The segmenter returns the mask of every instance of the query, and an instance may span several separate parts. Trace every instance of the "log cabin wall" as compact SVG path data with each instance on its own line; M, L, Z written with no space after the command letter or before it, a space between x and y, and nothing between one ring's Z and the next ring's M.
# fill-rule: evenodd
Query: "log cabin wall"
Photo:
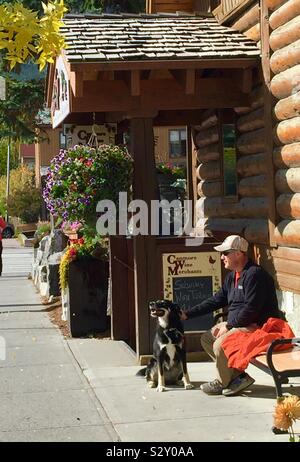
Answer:
M262 218L245 223L245 237L255 244L255 257L274 277L278 286L278 298L282 309L287 312L287 317L297 336L300 332L300 77L300 0L264 0L268 8L270 31L270 65L271 77L270 90L275 99L272 103L274 132L273 141L274 146L273 155L276 208L276 226L273 234L277 248L269 247L267 219ZM236 108L239 136L237 144L239 157L237 167L239 178L238 197L257 198L257 205L261 205L261 198L266 197L265 164L263 117L263 87L257 83L252 92L251 108ZM230 20L224 6L228 1L224 0L214 12L221 23L231 26L260 43L260 22L259 1L249 2L247 8Z
M268 205L266 175L266 163L264 121L264 102L261 72L253 72L252 79L252 90L250 96L250 105L246 108L235 108L236 117L237 151L237 180L238 194L236 198L225 198L223 192L221 145L219 138L220 128L217 113L204 112L202 123L193 130L193 141L199 164L197 168L197 177L199 181L197 187L199 197L196 204L196 224L199 229L203 221L203 213L206 218L205 225L210 230L244 235L247 240L256 244L268 244ZM247 8L243 10L229 22L224 19L231 9L236 7L241 3L233 0L230 4L223 2L217 9L219 20L259 42L260 36L259 19L259 2L247 2ZM222 17L219 11L222 7Z
M270 46L272 50L270 61L270 66L274 75L271 81L271 91L277 101L274 108L274 116L276 123L274 130L275 149L273 155L275 167L275 185L277 194L276 209L279 217L275 232L276 243L280 246L284 246L300 248L300 4L299 0L291 0L283 1L267 0L271 9L269 18L271 30L270 39Z
M299 0L267 0L269 11L271 57L270 58L270 66L273 76L270 89L276 99L274 105L274 145L273 160L275 168L276 208L278 219L274 234L278 248L271 252L276 273L278 284L281 289L280 298L283 307L287 310L288 318L296 333L299 334L300 328L300 176L300 4Z

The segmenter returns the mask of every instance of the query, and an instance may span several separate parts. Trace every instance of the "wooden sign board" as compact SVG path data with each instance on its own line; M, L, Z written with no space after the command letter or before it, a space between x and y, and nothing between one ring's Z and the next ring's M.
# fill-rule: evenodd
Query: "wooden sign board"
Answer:
M51 112L52 122L52 127L55 128L59 126L67 116L70 112L70 86L68 74L65 64L61 56L60 55L57 59L55 71L54 76L54 80L52 92Z
M164 298L172 300L180 306L183 310L194 307L217 292L221 286L221 268L220 253L213 251L209 252L177 253L162 253ZM185 331L198 331L206 330L212 327L214 314L210 313L187 321L185 321Z
M66 147L68 148L72 147L76 145L84 145L88 144L92 134L92 125L85 125L63 124L64 132L65 137L66 135ZM105 144L115 144L115 137L117 130L117 123L107 123L102 125L94 125L95 132L97 136L98 145Z

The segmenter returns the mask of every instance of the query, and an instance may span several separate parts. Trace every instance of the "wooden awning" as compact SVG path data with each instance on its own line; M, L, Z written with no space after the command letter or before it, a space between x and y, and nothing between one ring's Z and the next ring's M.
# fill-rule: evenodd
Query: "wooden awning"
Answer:
M145 15L136 16L124 15L66 15L62 31L66 38L67 46L57 63L56 68L52 67L48 76L48 104L52 107L54 126L62 122L69 113L84 112L118 113L130 117L145 114L155 117L161 111L193 111L209 107L220 108L247 105L247 96L252 86L252 69L259 61L259 50L255 43L236 31L220 25L214 18L203 18L195 16ZM70 82L67 89L66 82Z

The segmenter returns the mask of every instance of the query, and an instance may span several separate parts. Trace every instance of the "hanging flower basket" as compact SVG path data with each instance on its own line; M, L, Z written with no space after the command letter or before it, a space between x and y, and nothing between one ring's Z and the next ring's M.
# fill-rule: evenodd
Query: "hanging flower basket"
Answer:
M67 150L61 150L59 154L52 159L47 176L45 188L43 194L47 207L52 214L60 217L64 220L89 222L90 218L96 216L96 205L101 200L110 199L118 206L119 192L128 192L132 182L133 160L123 147L108 145L100 145L97 149L84 145L79 145Z

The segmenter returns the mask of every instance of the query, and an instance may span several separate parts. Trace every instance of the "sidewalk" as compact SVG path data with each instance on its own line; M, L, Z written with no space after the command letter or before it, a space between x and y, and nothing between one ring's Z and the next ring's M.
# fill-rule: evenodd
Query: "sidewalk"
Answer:
M207 396L198 388L202 382L214 379L214 363L188 363L190 377L196 388L192 391L177 387L160 394L148 388L144 379L134 376L139 367L132 351L124 342L96 339L65 339L57 328L50 322L46 307L40 304L40 299L31 281L23 277L3 276L0 280L0 340L6 344L6 358L0 360L0 441L42 441L163 442L263 442L288 442L288 435L275 435L271 432L272 416L276 402L273 380L266 374L251 366L248 371L256 380L255 384L241 396L227 398L222 396ZM300 395L300 379L295 379L297 386L292 393Z
M242 396L230 397L205 395L199 388L200 384L208 380L214 379L214 364L208 362L187 364L191 380L196 388L192 390L185 390L179 387L160 393L148 388L143 378L135 377L135 373L140 367L136 365L135 357L125 343L107 340L87 339L72 339L68 341L70 348L108 416L121 441L126 442L140 441L177 442L288 442L288 435L275 435L270 431L273 424L272 414L276 403L273 379L253 366L249 366L249 373L256 379L256 383ZM298 384L293 393L300 394L300 382L298 378Z

